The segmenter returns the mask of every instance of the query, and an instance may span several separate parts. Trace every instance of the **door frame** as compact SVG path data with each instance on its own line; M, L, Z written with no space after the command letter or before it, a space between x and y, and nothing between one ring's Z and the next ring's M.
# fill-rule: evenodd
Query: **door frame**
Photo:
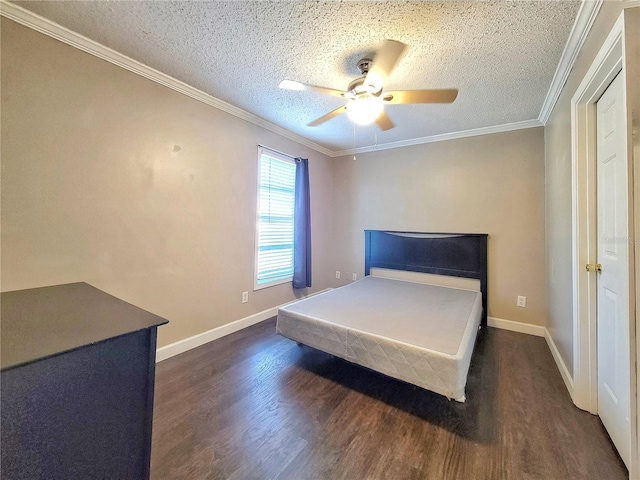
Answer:
M597 253L596 154L596 102L614 78L622 71L625 96L625 117L628 123L626 100L627 85L624 68L624 10L603 44L571 101L572 161L572 227L573 327L574 340L573 359L573 387L572 398L576 406L597 415L597 346L596 327L597 307L596 274L587 272L584 265L595 262ZM631 479L639 472L638 457L638 429L637 420L638 406L636 358L636 344L634 244L629 242L629 270L630 386L631 461L629 467ZM633 192L633 163L630 128L627 123L627 155L629 191L628 196L628 236L634 239Z

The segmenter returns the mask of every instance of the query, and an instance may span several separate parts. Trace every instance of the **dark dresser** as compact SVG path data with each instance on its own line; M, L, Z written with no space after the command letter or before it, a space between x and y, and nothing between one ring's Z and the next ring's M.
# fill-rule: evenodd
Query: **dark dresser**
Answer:
M2 293L0 297L1 373L0 397L1 433L1 479L149 479L157 327L168 321L84 283L69 284Z

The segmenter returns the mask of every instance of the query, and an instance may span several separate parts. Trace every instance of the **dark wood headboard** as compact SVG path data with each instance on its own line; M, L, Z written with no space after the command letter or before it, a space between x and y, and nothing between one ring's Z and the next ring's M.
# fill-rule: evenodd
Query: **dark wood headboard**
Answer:
M482 296L483 309L481 325L487 326L487 234L434 233L422 232L403 232L372 230L365 230L365 275L370 275L370 268L383 268L478 279Z

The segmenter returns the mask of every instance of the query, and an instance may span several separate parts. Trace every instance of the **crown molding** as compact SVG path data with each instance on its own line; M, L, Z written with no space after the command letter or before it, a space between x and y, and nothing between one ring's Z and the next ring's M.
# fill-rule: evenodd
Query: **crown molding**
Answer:
M552 80L551 84L538 117L539 121L545 126L560 95L580 51L596 18L602 4L604 0L583 0L582 4L580 8Z
M640 5L640 0L626 0L624 4L624 8L630 8L639 7Z
M458 139L477 136L506 132L543 126L541 122L537 119L529 120L499 125L479 128L412 139L358 148L354 151L357 153L364 153L410 146ZM334 156L338 156L353 155L354 149L348 149L334 152Z
M0 0L0 15L83 51L215 108L282 136L330 157L336 157L353 154L353 149L335 151L314 142L304 137L230 104L172 77L36 14L5 0ZM356 153L363 153L489 134L543 126L546 122L552 110L580 49L601 5L603 0L584 0L573 27L538 119L424 137L358 148ZM626 4L634 7L640 0L627 0Z
M39 32L139 75L206 104L303 145L328 156L336 156L333 151L279 126L274 124L244 110L234 106L163 73L68 29L23 8L4 0L0 0L0 15Z

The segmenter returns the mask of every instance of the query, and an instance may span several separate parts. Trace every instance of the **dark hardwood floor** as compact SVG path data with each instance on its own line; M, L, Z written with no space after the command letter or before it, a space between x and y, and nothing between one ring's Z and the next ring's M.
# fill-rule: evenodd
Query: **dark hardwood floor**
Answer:
M467 383L467 402L462 404L370 371L275 335L274 318L157 364L152 456L152 479L543 479L623 479L629 476L598 418L574 407L544 339L491 328L480 332Z

